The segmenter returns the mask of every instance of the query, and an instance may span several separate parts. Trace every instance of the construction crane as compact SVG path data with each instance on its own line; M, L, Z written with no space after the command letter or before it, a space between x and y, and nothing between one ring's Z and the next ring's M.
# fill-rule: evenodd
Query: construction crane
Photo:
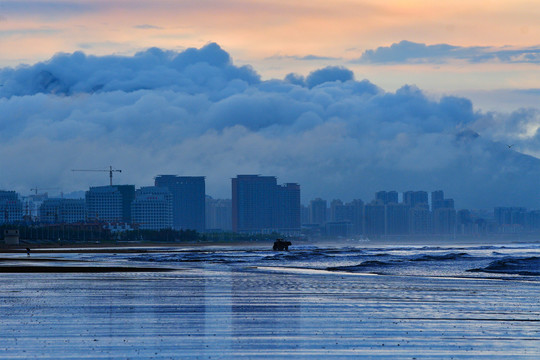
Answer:
M38 188L37 186L34 188L30 189L30 191L34 191L36 196L38 195L38 190L44 191L45 190L57 190L60 188Z
M83 172L109 172L110 184L110 186L112 186L113 172L122 172L122 170L118 169L113 169L110 165L108 170L90 169L72 169L72 171Z

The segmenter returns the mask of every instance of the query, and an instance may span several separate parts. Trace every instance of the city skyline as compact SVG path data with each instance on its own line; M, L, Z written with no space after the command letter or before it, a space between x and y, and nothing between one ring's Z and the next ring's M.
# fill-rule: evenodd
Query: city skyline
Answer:
M533 234L540 230L540 210L529 210L523 207L497 207L488 212L455 207L454 199L446 197L443 190L428 192L422 190L399 193L393 190L376 192L371 202L358 199L349 202L334 198L331 202L318 198L311 200L308 206L300 204L300 185L295 183L278 184L275 176L239 175L231 180L231 199L214 199L209 196L197 194L204 185L204 177L179 177L171 175L159 175L156 179L156 186L148 186L135 189L135 185L113 185L90 187L83 199L49 198L46 193L22 197L14 191L0 190L0 224L5 225L48 227L58 225L80 226L115 233L133 230L194 230L199 233L233 232L239 234L279 234L286 236L313 238L387 237L398 236L418 237L433 236L487 236L497 234Z
M406 190L396 190L396 187L387 187L386 190L379 188L370 195L364 196L357 194L351 194L347 197L331 196L327 197L319 195L301 196L301 206L307 206L311 202L318 199L330 202L334 200L345 201L366 200L366 203L383 199L378 197L383 193L392 193L392 199L397 199L396 203L409 203L413 205L417 202L423 202L423 200L418 200L414 197L419 193L425 193L425 197L430 204L433 192L441 191L437 187L429 189L421 189L420 187L406 188ZM85 193L89 190L79 189L66 193L60 188L47 188L35 187L25 192L20 192L14 189L0 188L0 191L15 192L21 197L25 198L29 198L35 195L37 198L43 197L51 199L85 199ZM182 178L205 179L207 176L189 176L167 175L155 175L151 183L138 185L134 184L118 183L114 182L112 186L134 186L136 190L154 187L155 179L161 177ZM515 207L537 209L537 208L515 203L499 203L489 207L469 207L461 206L460 208L476 210L489 210L498 207ZM232 197L230 192L224 196L220 196L204 191L205 197L210 199L231 201ZM100 185L88 185L88 189L95 188L105 188L110 186L104 183ZM261 174L255 174L251 175L237 175L234 177L241 176L261 176ZM457 193L452 196L459 199L461 194ZM278 180L279 178L275 176L269 176ZM263 177L269 177L264 174Z

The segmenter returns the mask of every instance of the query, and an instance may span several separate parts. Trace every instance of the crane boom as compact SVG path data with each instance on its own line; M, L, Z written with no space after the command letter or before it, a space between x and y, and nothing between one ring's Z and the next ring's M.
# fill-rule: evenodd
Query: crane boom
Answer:
M113 169L110 165L108 170L96 169L72 169L72 171L83 172L109 172L110 184L110 186L112 186L113 172L122 172L122 170L118 169Z
M30 189L30 191L34 191L36 196L38 195L38 190L42 190L40 191L47 190L57 190L60 188L38 188L37 186L34 188Z

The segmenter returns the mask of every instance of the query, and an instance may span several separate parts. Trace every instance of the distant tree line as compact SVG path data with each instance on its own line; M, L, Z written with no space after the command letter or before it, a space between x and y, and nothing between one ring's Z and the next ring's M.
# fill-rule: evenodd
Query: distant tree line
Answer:
M15 229L19 230L20 243L48 244L53 243L59 244L92 243L115 243L121 241L156 242L193 242L203 240L203 238L196 230L174 230L170 229L162 230L135 230L119 232L114 232L100 225L79 224L29 225L25 224L13 225L15 224L5 225L0 225L0 239L4 241L4 233L6 229Z
M175 230L171 229L153 230L144 230L140 229L116 232L103 227L102 224L71 224L35 225L19 224L0 225L0 240L4 241L4 231L7 229L18 229L21 244L74 244L97 243L113 244L120 242L159 243L196 242L242 242L273 241L284 236L277 233L267 234L245 234L229 232L206 233L202 234L194 230Z

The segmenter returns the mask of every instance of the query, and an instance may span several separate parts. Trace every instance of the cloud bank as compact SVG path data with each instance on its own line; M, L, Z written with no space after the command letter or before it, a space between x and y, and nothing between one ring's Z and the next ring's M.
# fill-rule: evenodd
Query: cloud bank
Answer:
M514 149L540 152L540 116L536 110L521 110L511 114L477 113L468 99L455 97L429 98L418 88L407 85L394 92L386 92L367 80L357 80L349 69L329 66L306 75L290 74L285 78L263 81L251 66L235 66L228 53L213 43L199 49L191 48L179 53L153 48L130 57L114 56L88 56L83 53L59 54L48 61L28 66L0 69L0 187L28 193L31 187L61 187L66 192L108 183L107 173L72 173L73 168L105 168L109 165L122 169L115 182L149 185L157 174L202 175L207 176L207 193L216 197L230 197L230 179L238 174L278 175L279 181L301 183L304 202L315 197L371 200L377 190L444 190L461 207L491 207L497 205L515 205L538 207L537 180L540 175L540 162L535 158L507 149L505 142L515 143Z
M465 47L442 44L429 45L404 40L398 43L394 43L390 46L366 50L357 61L360 63L381 64L398 63L445 63L454 60L460 60L472 63L497 62L504 63L529 63L540 64L540 47L514 48L474 47Z

